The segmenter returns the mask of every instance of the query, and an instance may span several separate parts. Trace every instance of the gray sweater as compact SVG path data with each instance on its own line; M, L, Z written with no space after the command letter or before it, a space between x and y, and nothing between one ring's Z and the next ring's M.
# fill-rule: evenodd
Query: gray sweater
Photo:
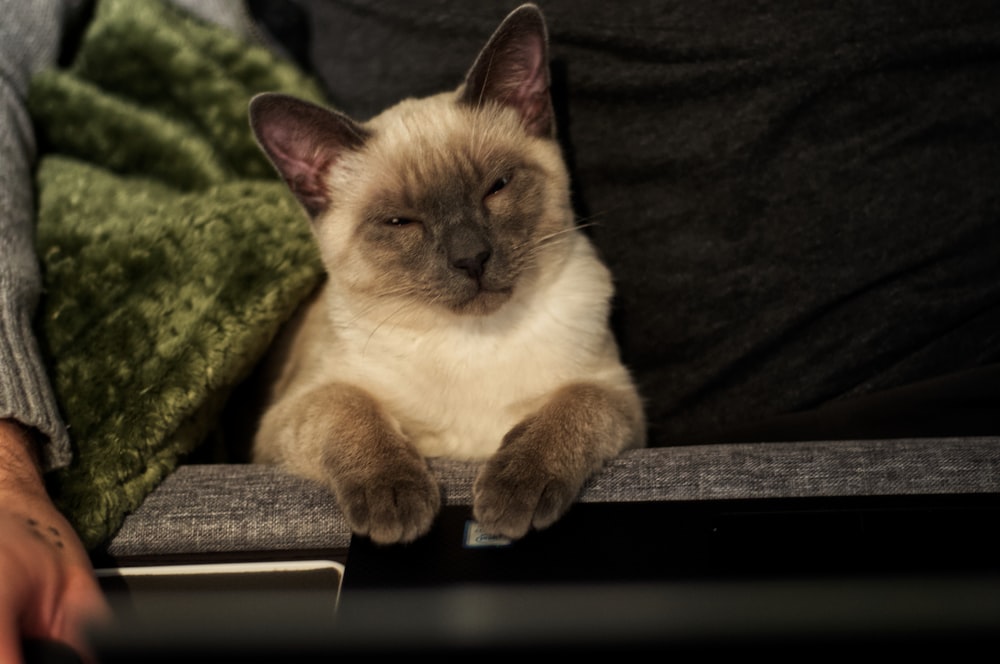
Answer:
M59 413L34 334L32 322L41 291L41 277L34 247L35 210L32 177L37 151L30 117L26 108L26 97L31 76L37 71L55 64L62 32L77 2L58 0L0 0L0 79L0 418L12 418L42 434L47 439L42 448L44 466L49 469L66 465L71 457L69 438Z

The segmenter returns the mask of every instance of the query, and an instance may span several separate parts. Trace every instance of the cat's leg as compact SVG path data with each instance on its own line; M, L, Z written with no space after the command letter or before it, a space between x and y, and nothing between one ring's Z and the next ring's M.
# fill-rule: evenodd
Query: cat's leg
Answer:
M640 397L631 389L615 389L593 384L568 385L557 391L541 409L514 427L505 437L499 450L489 459L480 472L473 486L474 516L486 532L520 539L532 527L539 529L549 526L562 516L576 498L585 480L625 448L644 445L644 422Z
M265 414L256 438L255 461L277 463L298 474L317 479L332 490L353 532L370 537L373 541L384 544L411 541L428 532L440 506L441 492L425 460L393 424L376 399L363 390L350 385L327 384L279 402Z

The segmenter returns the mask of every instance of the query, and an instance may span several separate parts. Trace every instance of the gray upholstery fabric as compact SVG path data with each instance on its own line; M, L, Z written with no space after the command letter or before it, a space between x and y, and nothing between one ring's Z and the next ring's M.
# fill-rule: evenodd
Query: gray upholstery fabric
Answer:
M178 555L201 553L315 550L346 548L350 535L347 525L330 494L320 486L269 466L205 464L181 466L161 484L126 521L106 549L114 557Z
M579 500L589 502L827 496L1000 492L1000 438L936 439L709 445L633 450L622 455L585 486ZM272 467L253 465L190 465L179 468L125 522L106 550L114 558L250 552L280 556L281 552L347 550L351 534L331 495L321 487ZM441 480L446 504L469 504L477 463L434 460L430 466Z

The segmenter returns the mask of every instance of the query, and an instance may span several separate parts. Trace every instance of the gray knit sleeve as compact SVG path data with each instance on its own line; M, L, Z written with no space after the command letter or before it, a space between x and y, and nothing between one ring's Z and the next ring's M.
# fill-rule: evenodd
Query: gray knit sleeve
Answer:
M37 71L55 64L64 23L74 8L74 2L55 0L0 0L0 105L0 418L12 418L38 431L45 438L41 449L44 468L49 470L66 465L71 457L69 438L58 409L33 330L33 321L41 289L41 279L34 244L34 193L32 179L36 147L31 121L26 108L26 97L31 76Z

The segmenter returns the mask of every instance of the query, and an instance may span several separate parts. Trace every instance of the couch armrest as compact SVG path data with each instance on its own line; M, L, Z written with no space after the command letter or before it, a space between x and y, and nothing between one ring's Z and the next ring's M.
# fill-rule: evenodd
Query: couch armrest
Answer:
M586 484L579 500L586 502L717 499L1000 492L1000 437L736 444L649 448L625 452ZM321 486L270 466L234 464L183 465L157 488L134 513L130 514L103 552L114 561L173 561L217 557L237 558L324 557L345 560L351 533L332 496ZM471 504L471 488L479 464L436 459L430 465L441 480L446 504Z

